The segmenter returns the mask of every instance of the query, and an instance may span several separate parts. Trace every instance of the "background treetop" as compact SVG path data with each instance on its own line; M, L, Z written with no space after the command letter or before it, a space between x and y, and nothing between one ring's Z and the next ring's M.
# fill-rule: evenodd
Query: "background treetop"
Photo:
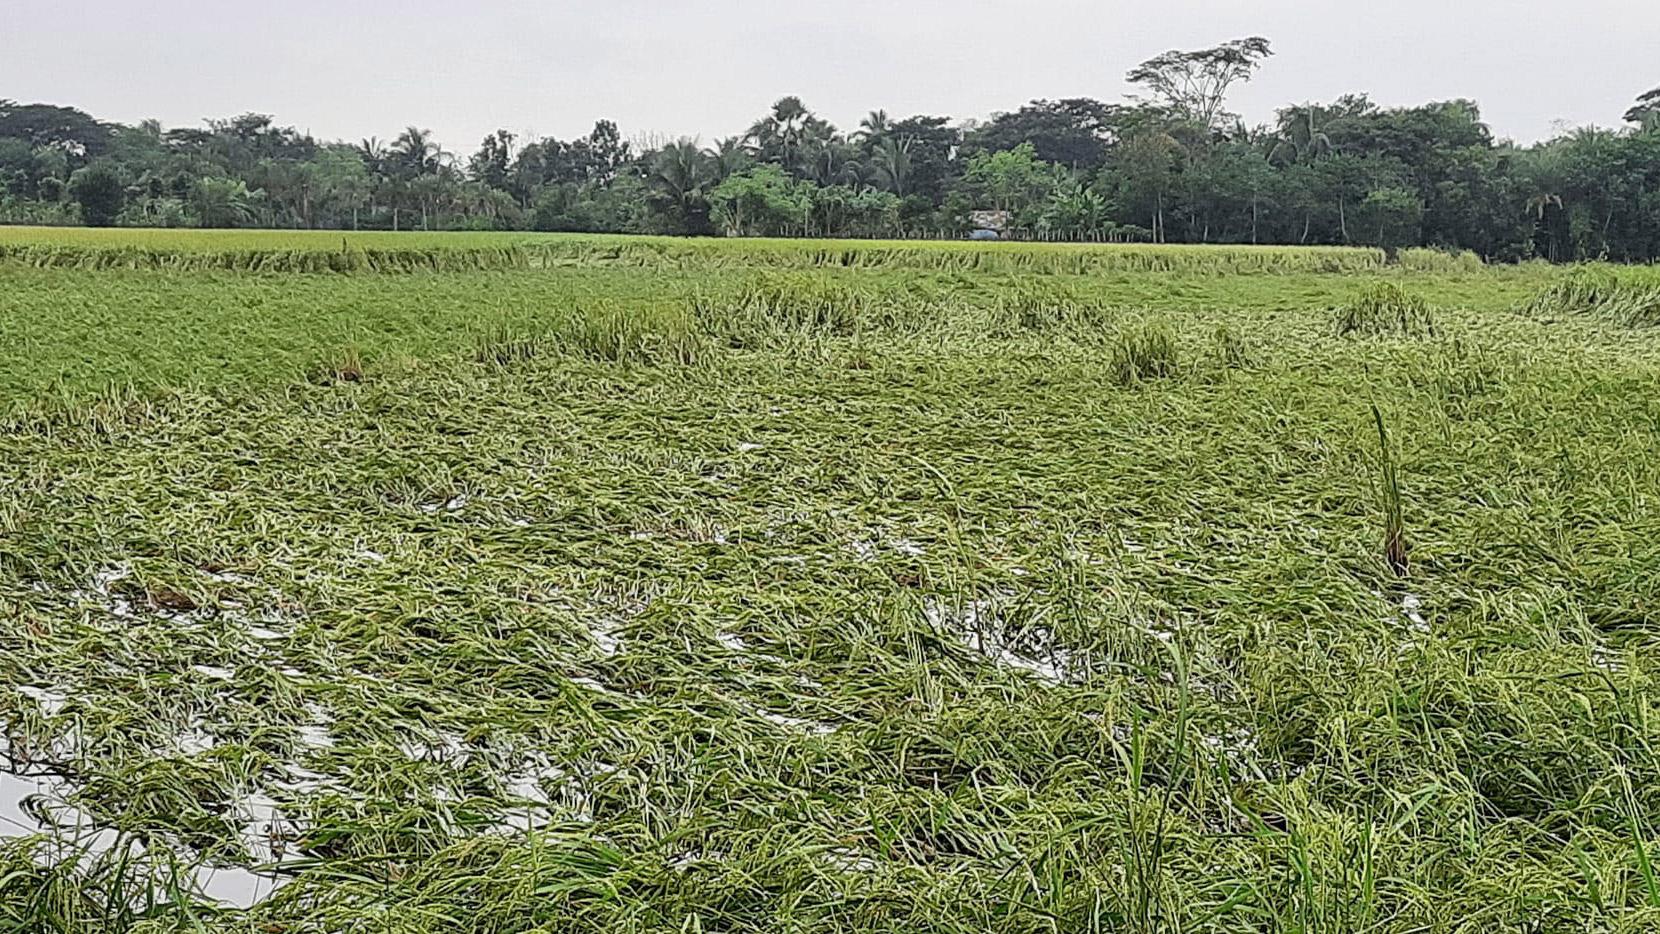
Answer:
M210 119L195 127L107 123L73 107L0 100L0 223L306 227L353 229L519 229L712 235L959 237L996 211L1007 236L1064 240L1144 240L1157 242L1424 245L1472 251L1493 259L1660 259L1660 87L1609 108L1625 115L1624 129L1581 128L1529 147L1494 139L1475 101L1456 99L1384 108L1362 93L1286 105L1269 125L1249 126L1228 109L1228 97L1274 54L1268 39L1250 36L1205 49L1165 52L1128 71L1140 95L1119 101L1074 97L1034 100L981 121L872 108L853 127L838 128L798 95L784 95L737 134L711 140L630 137L612 120L598 119L588 134L569 139L494 131L467 154L449 150L420 123L353 141L321 141L262 112Z

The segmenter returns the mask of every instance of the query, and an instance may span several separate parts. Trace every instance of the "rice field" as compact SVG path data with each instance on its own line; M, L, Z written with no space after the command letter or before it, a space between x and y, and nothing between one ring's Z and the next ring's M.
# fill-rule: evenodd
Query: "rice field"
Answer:
M0 230L0 931L813 932L1636 932L1660 929L1660 654L1660 341L1649 270L1483 267L1464 258L1351 250L679 241L513 236Z
M845 268L1057 274L1092 274L1116 272L1207 272L1215 274L1311 272L1338 273L1378 270L1386 264L1383 251L1365 248L1329 247L965 243L930 241L765 240L722 241L607 235L496 233L414 233L307 231L80 229L0 227L0 256L14 264L54 268L218 270L265 272L361 272L458 271L612 265L702 271L723 268ZM1403 250L1401 266L1422 271L1474 271L1482 265L1472 253L1452 255L1424 249Z

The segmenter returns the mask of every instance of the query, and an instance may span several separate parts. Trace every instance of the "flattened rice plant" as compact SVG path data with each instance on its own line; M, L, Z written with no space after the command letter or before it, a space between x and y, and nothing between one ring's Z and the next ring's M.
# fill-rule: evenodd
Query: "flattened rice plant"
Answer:
M1537 293L1521 310L1534 317L1561 314L1580 314L1594 316L1620 327L1645 328L1660 326L1660 281L1636 272L1617 273L1610 268L1588 267L1576 270Z
M1367 285L1353 301L1338 310L1336 325L1338 335L1414 337L1436 335L1434 318L1425 299L1392 282L1381 282Z
M1612 334L1601 318L1528 321L1507 312L1548 281L1542 267L1380 273L1435 303L1437 332L1480 335L1480 345L1338 338L1332 315L1376 269L1375 252L699 241L492 234L347 235L270 232L0 231L0 243L106 251L142 246L170 256L271 253L234 269L38 269L0 259L0 622L0 767L25 762L41 778L0 774L0 932L500 931L1195 932L1651 931L1660 917L1654 570L1660 563L1660 428L1653 416L1660 331ZM530 268L450 272L303 268L356 251L518 250ZM145 845L106 863L66 860L48 813ZM264 886L221 906L196 886L252 874ZM357 349L371 378L312 380Z

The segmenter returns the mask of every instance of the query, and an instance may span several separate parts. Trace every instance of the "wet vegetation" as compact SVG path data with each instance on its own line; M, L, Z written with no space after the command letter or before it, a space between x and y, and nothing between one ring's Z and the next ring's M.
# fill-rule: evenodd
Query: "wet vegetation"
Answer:
M1646 931L1660 923L1656 584L1660 574L1660 333L1599 309L1648 280L1641 270L1386 264L1372 251L930 245L423 237L346 245L432 258L395 269L307 267L340 241L276 233L262 255L260 234L17 232L0 244L0 550L0 931L464 931Z

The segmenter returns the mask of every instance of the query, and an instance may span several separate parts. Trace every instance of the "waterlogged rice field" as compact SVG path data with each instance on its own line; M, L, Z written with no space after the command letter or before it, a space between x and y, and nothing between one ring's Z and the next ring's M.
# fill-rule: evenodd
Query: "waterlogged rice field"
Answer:
M469 238L409 237L383 249L438 256L396 271L292 258L333 250L250 233L217 250L192 236L20 231L0 276L0 931L943 931L1648 931L1660 926L1660 722L1655 711L1660 559L1660 333L1643 313L1656 281L1648 272L1483 267L1422 255L1402 269L1364 251L1196 250L558 240L559 263L479 260Z

